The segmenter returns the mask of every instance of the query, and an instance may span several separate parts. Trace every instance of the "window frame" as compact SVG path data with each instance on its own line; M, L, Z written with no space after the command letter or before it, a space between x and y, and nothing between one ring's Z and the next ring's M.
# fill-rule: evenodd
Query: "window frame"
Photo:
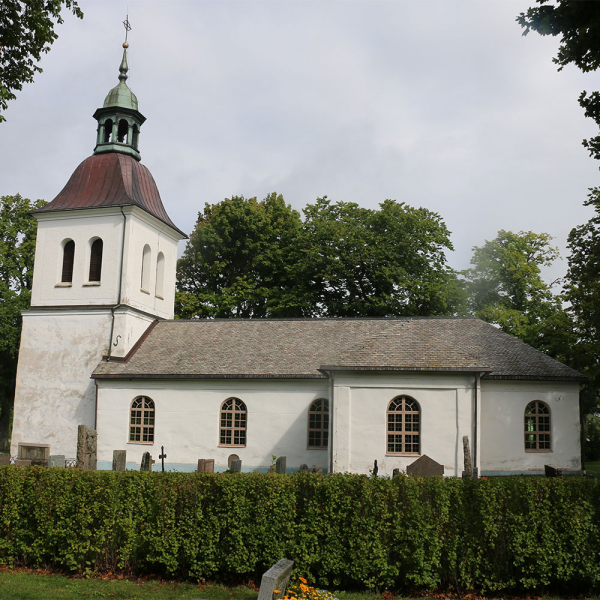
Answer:
M139 445L153 445L155 441L156 425L156 405L153 399L148 396L141 395L134 398L130 405L128 427L128 443ZM139 417L135 417L140 419L140 423L131 423L134 417L133 413L134 410L142 412ZM131 429L135 427L140 429L137 434L141 438L138 440L132 439L132 436L136 435ZM151 423L145 424L146 414L151 415ZM145 433L152 438L144 441L145 429L149 430ZM142 406L133 406L138 401L142 402ZM152 406L146 406L147 401Z
M386 426L385 424L386 437L385 441L386 447L386 456L422 456L421 440L422 428L422 421L421 417L422 413L420 405L416 399L405 394L401 394L396 396L388 403L386 411ZM406 439L406 435L417 436L417 442L418 450L407 452L405 449L407 445ZM399 445L397 441L390 442L390 436L401 436L401 451L394 450L390 451L390 443L395 447ZM416 432L412 429L405 429L407 422L406 415L411 415L410 422L412 427L415 424L414 415L418 416L416 423L419 426ZM406 410L407 402L415 403L416 409ZM391 408L397 406L397 402L401 402L401 409ZM413 446L416 443L412 439L409 445ZM395 417L393 421L389 420L391 415ZM394 424L394 429L389 429L392 423ZM396 429L399 424L401 429ZM396 419L400 414L400 420Z
M248 415L247 405L240 399L236 397L230 397L222 402L219 413L218 442L218 447L237 448L241 448L246 447L247 443ZM243 432L243 443L235 443L235 432ZM223 417L231 413L230 425L223 426ZM236 426L236 415L243 415L243 426ZM227 403L231 401L232 405L231 410L225 408ZM223 440L223 432L228 432L229 436L225 433L225 439L229 438L229 442ZM242 408L237 407L239 402Z
M62 260L60 280L59 284L66 285L72 285L73 281L76 246L74 240L69 238L63 241L62 246ZM68 251L66 247L72 248L72 251Z
M552 452L552 416L549 404L543 401L537 399L527 403L524 410L524 417L523 421L524 431L524 451L527 453L545 453ZM542 442L548 444L548 448L539 448L540 442L540 435L548 436L547 441ZM547 425L548 429L540 429L540 420L547 417ZM534 429L528 429L528 419L534 419ZM527 448L528 443L534 443L537 448ZM533 404L535 412L527 413L528 410ZM539 412L539 406L543 406L547 412ZM527 440L527 436L534 436L533 440Z
M88 283L98 285L101 283L103 256L103 240L99 237L90 239L90 250L88 270Z
M150 268L151 262L152 252L151 248L149 244L144 244L142 252L142 258L140 276L140 290L146 294L150 294L151 280L151 273Z
M320 450L329 448L329 423L330 419L329 408L329 400L325 398L318 398L311 403L308 410L307 437L307 450ZM320 435L321 445L311 444L311 433L319 433ZM320 427L311 427L311 416L319 417L320 423ZM318 410L314 408L319 403L320 407Z

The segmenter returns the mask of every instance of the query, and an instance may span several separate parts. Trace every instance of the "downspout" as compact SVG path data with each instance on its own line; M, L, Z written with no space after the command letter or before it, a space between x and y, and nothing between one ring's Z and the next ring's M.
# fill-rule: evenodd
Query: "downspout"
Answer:
M119 282L118 291L117 304L111 308L111 317L112 317L110 334L108 350L107 361L111 361L112 347L112 341L114 332L115 314L115 310L121 307L120 299L121 301L122 285L122 279L124 256L125 235L126 229L126 221L127 219L122 206L120 208L123 218L123 230L122 235L121 256L120 263Z
M478 417L479 407L478 390L480 386L480 373L475 374L474 391L474 412L473 441L473 477L478 479L479 475L478 450Z
M334 429L333 425L334 421L334 392L333 371L328 373L330 381L329 387L330 389L329 398L330 396L329 405L329 413L330 415L329 424L329 473L333 473L334 468L333 455L333 435Z

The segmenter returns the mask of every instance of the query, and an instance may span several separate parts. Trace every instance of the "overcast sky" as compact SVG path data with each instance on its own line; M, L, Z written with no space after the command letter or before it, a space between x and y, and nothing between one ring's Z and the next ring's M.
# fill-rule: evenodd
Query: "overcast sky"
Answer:
M534 0L264 0L169 0L78 0L86 16L82 21L67 13L57 30L59 37L40 65L45 69L12 100L0 130L0 193L53 200L80 162L93 152L97 124L91 116L117 82L124 32L122 22L129 10L129 85L138 97L140 111L148 118L139 135L142 160L154 176L169 214L179 228L190 233L205 202L215 203L234 194L262 198L276 190L297 210L323 195L373 208L388 197L440 213L451 232L455 251L447 256L452 268L468 268L472 247L495 237L497 230L549 232L565 257L569 229L590 219L593 210L583 206L588 188L599 184L598 162L589 158L580 141L598 132L576 102L580 91L600 89L599 77L568 67L559 73L551 60L559 42L533 33L525 38L515 20ZM549 279L565 275L565 259L545 274Z

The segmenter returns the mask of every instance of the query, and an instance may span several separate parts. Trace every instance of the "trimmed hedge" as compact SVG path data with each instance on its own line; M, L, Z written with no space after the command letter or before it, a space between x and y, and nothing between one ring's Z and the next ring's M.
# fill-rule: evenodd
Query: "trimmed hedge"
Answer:
M399 477L394 480L357 475L277 474L94 472L65 469L1 467L0 472L0 564L45 566L72 571L107 570L191 578L236 581L258 576L283 556L296 560L297 572L317 585L350 588L426 588L515 592L538 589L588 592L600 588L600 488L597 479L512 477L470 481L448 478L418 479Z

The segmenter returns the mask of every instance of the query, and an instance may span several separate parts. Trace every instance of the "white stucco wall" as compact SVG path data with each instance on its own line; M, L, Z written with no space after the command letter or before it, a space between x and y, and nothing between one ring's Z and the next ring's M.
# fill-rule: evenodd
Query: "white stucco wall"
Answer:
M328 380L182 380L172 379L139 382L135 380L98 380L98 461L112 461L113 450L127 449L127 461L139 463L143 452L149 451L157 462L162 445L167 453L167 464L196 465L199 458L214 458L216 467L227 468L227 459L232 453L240 456L244 470L271 466L273 455L286 456L288 468L298 468L302 463L328 468L328 450L307 448L308 410L315 399L328 397ZM248 411L247 444L245 448L219 447L219 417L222 403L233 395L245 403ZM141 395L149 396L156 404L155 440L153 444L130 443L128 439L130 406L133 399Z
M37 310L31 309L24 313L16 386L11 452L15 456L19 442L26 442L50 444L50 454L63 454L69 457L76 457L77 431L78 423L95 427L95 385L89 376L107 350L111 319L110 310L100 309Z
M581 469L580 453L579 384L559 382L482 381L481 402L481 474L499 474L509 472L528 472L543 471L546 464L571 470ZM551 415L552 452L526 452L524 445L524 412L527 404L534 400L541 400L549 406Z
M407 395L418 401L421 411L421 453L444 465L446 475L460 475L463 468L463 456L462 435L468 435L473 440L472 426L474 377L462 374L370 373L366 372L346 373L336 372L334 376L333 426L334 432L333 458L335 471L367 473L371 470L376 458L380 475L391 475L394 468L404 469L419 457L387 455L387 437L386 420L387 408L391 400L399 395Z

